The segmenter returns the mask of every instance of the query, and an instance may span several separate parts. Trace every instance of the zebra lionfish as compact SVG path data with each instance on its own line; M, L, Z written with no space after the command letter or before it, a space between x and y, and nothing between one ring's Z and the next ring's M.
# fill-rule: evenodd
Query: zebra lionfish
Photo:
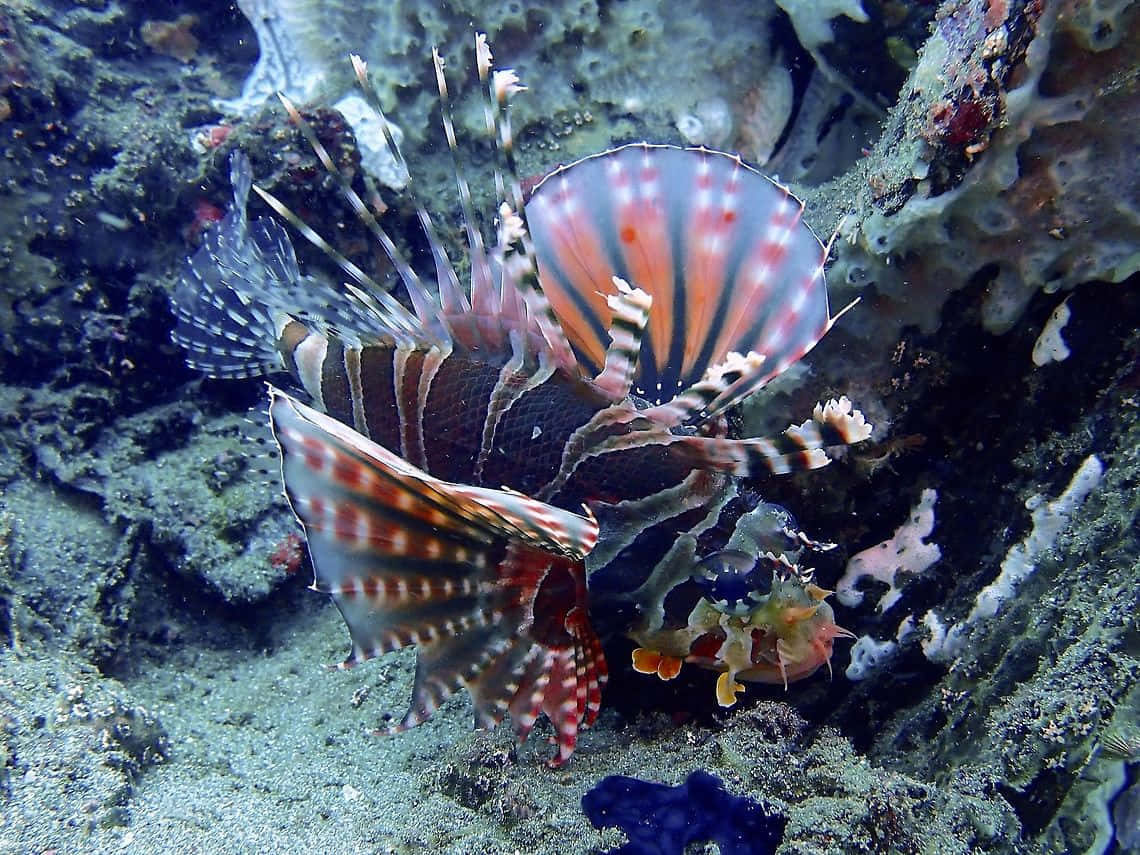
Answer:
M600 638L624 632L638 643L633 667L669 680L686 660L721 670L717 698L731 706L743 679L785 682L807 676L829 660L837 628L823 592L795 562L802 550L820 547L796 530L787 511L759 499L747 479L826 465L828 448L864 440L871 429L845 398L816 407L812 418L771 439L730 436L728 411L806 354L833 325L822 269L828 252L801 219L803 205L780 186L726 153L643 143L622 146L554 170L524 200L514 161L507 101L522 88L514 72L494 69L485 39L476 36L477 70L489 93L485 120L497 154L497 237L487 249L457 160L455 169L470 262L470 286L462 289L423 204L415 204L435 262L435 283L423 283L291 103L281 100L343 193L398 270L410 309L341 255L274 197L252 184L250 164L239 152L232 158L233 208L194 255L173 297L177 340L192 366L218 378L288 372L310 403L271 386L269 412L288 500L306 535L319 590L333 597L353 641L345 668L409 644L419 648L410 708L394 731L417 726L460 686L469 690L478 725L492 727L508 713L521 741L543 712L555 727L558 765L574 751L579 729L596 721L608 670ZM339 290L301 274L287 230L274 219L246 219L250 186L284 219L337 262L352 281ZM433 52L446 138L458 154L441 59ZM363 61L352 57L359 84L387 129ZM388 132L391 156L404 160Z

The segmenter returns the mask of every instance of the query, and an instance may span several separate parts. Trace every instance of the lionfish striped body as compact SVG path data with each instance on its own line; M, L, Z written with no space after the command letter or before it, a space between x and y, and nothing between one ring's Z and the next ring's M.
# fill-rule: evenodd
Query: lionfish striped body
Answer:
M312 406L271 388L270 414L288 500L306 532L320 590L331 594L346 620L354 645L345 667L411 643L419 647L412 705L399 728L419 724L460 686L470 690L479 725L491 726L508 713L522 738L543 711L555 725L561 763L573 752L579 728L595 721L608 669L594 625L656 640L664 655L748 675L765 663L722 664L708 640L726 635L714 625L681 651L673 628L685 618L665 611L663 598L675 589L726 591L696 574L697 549L737 548L746 534L751 548L791 552L811 542L787 528L785 517L741 486L740 478L827 464L826 448L866 438L869 428L845 400L817 408L813 418L772 439L729 438L725 412L805 354L832 325L822 268L826 253L800 219L802 207L788 192L726 154L643 144L627 146L562 167L541 181L524 207L513 165L505 99L519 88L512 72L491 72L489 51L479 40L479 70L493 92L487 120L510 178L511 202L500 206L498 240L488 252L471 213L466 181L457 174L473 273L464 293L421 205L418 209L436 261L436 289L423 285L292 107L285 104L399 271L413 308L407 310L263 190L253 187L287 220L340 263L353 281L341 292L301 275L287 233L275 220L246 221L249 164L240 154L233 159L234 208L196 254L173 300L178 323L174 338L188 350L191 364L215 376L245 376L284 368L303 389ZM785 679L811 673L773 640L770 654ZM435 57L448 141L455 148L440 60ZM354 59L360 81L375 105L362 62ZM746 520L748 532L711 535ZM812 620L822 603L801 611Z

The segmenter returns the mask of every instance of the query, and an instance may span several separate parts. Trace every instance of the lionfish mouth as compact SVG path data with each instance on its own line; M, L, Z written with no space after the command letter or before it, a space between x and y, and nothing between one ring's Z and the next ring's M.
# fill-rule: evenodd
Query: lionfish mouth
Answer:
M420 278L288 98L282 102L349 204L389 257L409 298L410 310L251 178L249 162L238 152L231 165L235 204L218 228L208 233L174 295L175 337L193 366L221 378L287 371L313 406L271 386L269 412L287 498L306 535L319 590L333 598L348 627L353 647L342 668L412 644L418 648L411 706L394 731L424 722L454 691L468 689L479 726L492 727L508 715L523 740L543 713L554 726L558 765L575 751L579 730L596 721L609 669L591 620L586 561L595 579L617 572L615 558L637 548L637 534L659 525L679 538L686 513L719 506L737 476L770 475L827 465L830 448L866 439L871 429L846 398L817 407L811 418L771 438L727 437L723 414L806 354L833 325L822 271L828 252L802 220L803 203L732 155L639 143L585 158L543 178L525 204L514 158L508 101L523 88L513 71L495 69L484 36L476 35L477 69L487 91L486 126L497 150L498 234L488 249L478 227L459 160L442 60L432 51L445 131L454 158L471 272L469 288L462 288L424 205L414 202L437 268L431 287ZM672 651L665 658L701 662L726 672L729 695L765 663L731 662L707 645L679 650L677 638L660 635L663 596L690 574L672 578L654 557L642 577L625 586L641 617L628 633ZM721 617L740 623L786 617L772 590L744 591L741 578L705 578L718 609L699 638L715 636ZM301 275L287 231L274 219L247 222L245 206L251 188L290 226L339 265L350 281L340 289ZM393 159L405 167L362 60L352 57L358 82L380 121ZM790 641L772 638L767 655L787 681L803 675L789 661ZM826 608L818 591L805 586L796 606L805 622Z

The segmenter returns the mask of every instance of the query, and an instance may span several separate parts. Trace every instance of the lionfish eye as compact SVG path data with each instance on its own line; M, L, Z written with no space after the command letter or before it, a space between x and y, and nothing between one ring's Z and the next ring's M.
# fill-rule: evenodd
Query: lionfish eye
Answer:
M701 591L703 597L717 610L729 615L744 616L756 608L771 591L772 575L770 567L755 556L736 550L723 550L707 555L699 561L691 577Z

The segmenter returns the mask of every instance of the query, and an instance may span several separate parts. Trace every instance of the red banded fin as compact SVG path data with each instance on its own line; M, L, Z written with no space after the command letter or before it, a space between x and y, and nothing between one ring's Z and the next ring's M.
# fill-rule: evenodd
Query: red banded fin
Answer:
M583 365L596 370L605 360L613 276L625 279L647 292L653 302L634 383L641 394L660 403L701 382L732 353L756 354L752 373L719 390L708 405L713 415L760 387L810 350L832 324L823 274L824 247L802 220L802 204L784 188L746 166L739 158L708 150L633 144L575 162L549 175L536 188L526 208L543 289Z
M315 589L331 594L348 626L354 647L343 668L405 646L417 644L417 671L410 708L396 730L412 727L429 717L448 696L466 685L474 696L478 723L490 726L517 709L514 726L523 737L533 723L532 710L545 711L557 728L560 763L572 753L579 728L595 718L606 671L599 643L587 620L585 558L597 541L598 526L592 515L581 516L514 492L454 484L436 479L342 423L270 388L270 420L281 454L282 474L289 503L305 530L316 574ZM568 690L575 698L572 711L566 700Z

